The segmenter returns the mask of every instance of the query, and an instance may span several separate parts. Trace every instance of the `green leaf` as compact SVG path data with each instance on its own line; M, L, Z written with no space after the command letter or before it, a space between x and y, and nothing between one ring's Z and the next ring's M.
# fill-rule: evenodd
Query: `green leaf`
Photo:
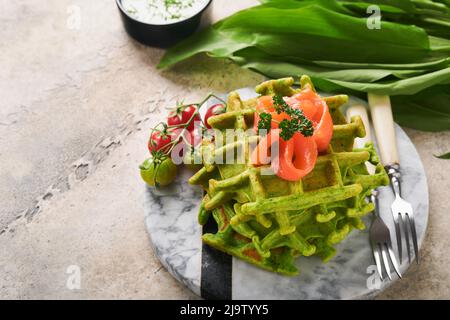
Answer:
M354 13L362 14L366 14L368 6L372 3L362 2L340 1L341 4L346 8L350 10ZM404 14L408 13L409 10L407 10L394 6L383 4L377 4L380 8L380 12L382 13L382 18L385 18L385 15L389 13L390 14Z
M335 0L269 0L267 1L259 1L262 3L266 3L265 7L282 8L282 9L291 8L297 8L302 7L313 4L317 4L334 11L347 14L353 13Z
M241 65L248 61L259 60L277 61L281 62L292 63L297 65L317 67L323 67L319 71L324 71L348 69L378 69L391 70L392 73L401 72L404 70L409 73L415 70L424 72L425 71L438 70L450 66L450 57L426 59L422 62L414 63L400 63L394 64L372 63L363 63L347 62L323 60L317 60L317 61L305 59L300 57L283 55L283 56L271 55L255 47L247 47L234 53L230 58ZM450 41L444 40L448 43L441 43L441 45L450 45ZM434 50L439 51L437 46ZM435 44L438 45L437 41ZM443 46L440 47L442 50Z
M362 83L334 80L328 80L334 84L353 90L358 91L369 92L382 95L408 95L415 94L426 88L439 84L450 84L450 67L444 69L413 77L396 81L390 81L379 83Z
M370 92L385 95L407 95L414 94L434 85L441 84L450 84L450 67L443 69L422 74L414 75L414 71L396 70L370 69L347 69L335 71L326 71L326 69L314 67L297 65L289 63L267 60L252 59L251 62L246 59L243 58L234 60L242 66L259 72L271 78L279 78L289 76L297 76L302 74L306 74L310 75L314 82L317 83L319 88L325 91L335 91L343 88L361 92ZM389 76L395 76L401 80L396 80L388 79ZM412 77L400 77L402 75ZM385 79L387 81L377 81Z
M159 63L160 68L168 67L180 61L202 52L207 52L215 57L228 57L234 52L255 45L266 53L281 56L296 56L310 60L327 60L349 62L399 63L416 62L428 56L430 52L428 37L422 29L412 26L405 26L384 21L380 30L367 30L366 19L355 17L328 9L338 5L335 1L323 1L307 2L302 6L287 8L279 8L262 5L241 11L219 22L202 32L195 35L169 50Z
M345 1L339 1L344 4L351 5L349 4L362 5L366 5L366 7L371 4L375 4L380 6L394 7L400 9L406 13L414 13L415 11L415 7L411 1L409 0L387 0L365 1L358 1L360 0L354 1L347 0Z
M420 92L411 96L395 96L391 97L391 101L393 108L394 117L396 122L403 126L409 127L418 130L436 132L446 130L450 130L450 86L436 86Z
M159 63L157 67L163 69L174 65L199 53L206 52L214 53L214 57L226 57L238 50L245 48L248 44L237 42L230 40L226 37L222 37L218 31L213 28L209 28L201 32L196 34L192 37L185 40L168 50Z
M441 159L450 159L450 152L447 152L447 153L440 155L434 155L434 157Z
M367 30L366 18L358 18L335 12L316 4L293 9L261 8L244 11L225 20L220 27L221 33L231 34L236 40L245 41L250 44L256 43L258 48L268 53L281 56L288 55L301 57L305 59L359 62L412 62L427 56L429 45L428 39L424 31L416 27L397 25L384 21L380 30Z
M340 69L362 69L367 68L395 70L404 70L427 69L440 69L446 67L450 64L450 58L444 58L442 59L437 59L429 61L418 63L390 64L362 63L347 63L331 61L314 61L314 64L325 67Z

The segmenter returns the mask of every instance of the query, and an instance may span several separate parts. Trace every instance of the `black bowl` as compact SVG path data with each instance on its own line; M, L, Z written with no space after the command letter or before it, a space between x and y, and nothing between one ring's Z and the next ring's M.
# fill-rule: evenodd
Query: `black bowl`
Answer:
M146 45L163 48L169 47L186 38L191 35L201 27L210 23L211 15L211 0L208 3L204 8L193 16L177 22L166 24L150 24L135 19L126 12L122 5L122 0L115 0L121 14L122 21L126 30L129 35L138 41Z

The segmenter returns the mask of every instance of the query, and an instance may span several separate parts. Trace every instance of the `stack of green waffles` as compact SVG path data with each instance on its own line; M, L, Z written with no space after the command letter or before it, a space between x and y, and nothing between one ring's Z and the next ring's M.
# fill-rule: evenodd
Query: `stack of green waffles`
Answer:
M297 275L298 271L294 264L295 257L317 255L325 262L331 259L336 253L334 246L341 241L354 229L362 230L366 227L360 218L373 210L373 205L366 202L366 197L376 187L388 184L388 178L379 161L373 146L368 143L364 149L353 149L354 139L365 135L365 129L360 117L355 117L348 123L339 108L348 101L347 96L340 95L324 98L332 115L334 127L332 141L326 153L320 155L312 172L298 182L286 181L273 174L269 175L265 174L269 166L256 167L251 164L249 145L258 140L259 135L239 135L220 148L213 142L205 139L201 148L203 167L188 181L192 184L204 187L205 194L200 207L199 220L200 224L205 224L211 216L217 224L217 233L203 234L203 241L215 248L268 270L288 275ZM253 127L256 99L242 101L238 93L233 92L228 96L227 112L211 118L209 122L213 128L225 132L226 129L248 129ZM303 76L300 81L302 88L298 89L293 88L294 79L290 78L268 81L258 86L257 93L261 95L276 95L291 96L303 88L313 85L308 77ZM212 160L222 156L228 150L241 151L246 161L219 164ZM367 160L376 166L376 172L370 176L365 165Z

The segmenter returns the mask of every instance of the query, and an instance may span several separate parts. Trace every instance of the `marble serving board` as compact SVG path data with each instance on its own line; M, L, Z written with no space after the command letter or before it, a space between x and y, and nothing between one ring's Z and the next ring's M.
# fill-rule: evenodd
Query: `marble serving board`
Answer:
M366 299L374 296L389 286L392 282L388 280L381 282L377 274L370 247L368 229L361 231L355 230L342 242L337 246L337 255L329 262L324 265L318 257L300 257L296 262L301 274L292 278L260 269L239 259L230 256L202 244L201 236L210 226L201 227L197 221L198 208L203 194L199 187L190 186L187 182L192 173L183 169L176 181L169 187L157 189L145 187L145 222L155 253L165 268L178 280L199 296L208 299ZM425 236L428 218L428 190L425 172L419 156L412 142L400 127L396 125L396 131L400 156L402 188L404 198L411 203L415 214L419 249ZM390 228L394 249L397 253L395 231L390 206L394 198L390 187L379 188L380 210L381 216ZM245 100L255 96L253 89L245 88L238 91ZM400 268L401 272L405 273L409 266L408 259L404 258ZM366 103L358 98L351 98L349 103ZM365 226L370 227L370 217L365 217Z

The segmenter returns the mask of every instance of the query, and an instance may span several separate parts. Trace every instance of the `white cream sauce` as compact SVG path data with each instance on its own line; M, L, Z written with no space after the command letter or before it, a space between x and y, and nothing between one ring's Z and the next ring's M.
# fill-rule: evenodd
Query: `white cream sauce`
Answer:
M165 24L174 23L191 17L200 11L208 4L209 0L121 0L123 7L128 14L139 21L152 24Z

